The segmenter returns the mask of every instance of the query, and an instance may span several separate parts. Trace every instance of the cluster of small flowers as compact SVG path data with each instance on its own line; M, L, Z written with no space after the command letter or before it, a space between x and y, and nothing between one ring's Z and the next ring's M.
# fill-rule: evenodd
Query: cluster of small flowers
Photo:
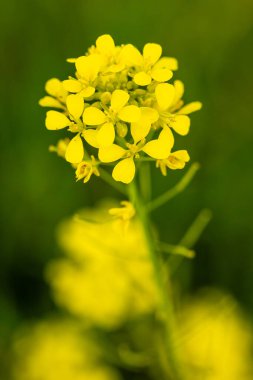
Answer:
M132 44L116 46L113 39L110 35L102 35L96 41L95 46L90 47L86 55L67 61L75 64L76 71L75 76L63 81L53 78L48 81L45 87L48 94L40 100L39 104L44 107L52 107L60 111L52 110L47 112L46 121L46 127L50 130L66 129L76 135L71 139L60 140L57 146L50 149L55 150L76 168L77 179L83 179L84 183L89 180L92 174L99 176L99 165L113 165L112 176L114 180L129 183L134 179L136 169L135 162L148 160L155 161L164 176L168 168L173 169L182 169L189 160L189 156L186 150L180 150L173 152L174 138L172 130L181 135L188 135L190 124L189 113L199 110L201 106L201 102L193 102L185 106L182 100L184 90L183 82L176 80L172 83L165 83L173 77L173 71L178 69L177 59L169 57L161 57L162 49L160 45L153 43L148 43L144 46L142 55Z
M83 321L87 321L90 326L96 326L106 330L116 329L122 327L126 321L134 320L153 313L158 307L160 300L154 278L154 272L149 257L148 249L141 224L137 218L133 219L135 211L130 202L122 201L122 207L118 209L116 201L105 201L97 208L80 210L76 216L65 221L60 225L57 233L59 246L63 249L65 256L49 263L46 272L47 280L51 287L56 304Z

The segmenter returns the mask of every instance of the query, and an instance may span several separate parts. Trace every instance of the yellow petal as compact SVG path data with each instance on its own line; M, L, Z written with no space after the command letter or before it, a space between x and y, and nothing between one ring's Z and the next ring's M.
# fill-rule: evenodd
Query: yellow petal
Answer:
M129 99L129 95L126 91L120 90L116 90L112 93L111 102L111 107L113 111L117 112L126 105Z
M121 160L114 168L112 173L112 177L113 177L115 181L119 181L125 183L125 184L129 184L133 179L135 175L135 165L133 159L134 158L128 158Z
M71 121L62 113L52 110L51 110L47 112L46 117L46 122L45 120L46 128L49 130L57 130L62 129L66 127L71 125Z
M112 55L114 51L115 47L115 44L113 39L108 33L97 38L96 42L96 46L100 53L104 54L105 55Z
M178 62L175 58L171 57L162 57L154 66L155 69L168 69L174 71L178 69Z
M155 93L156 99L158 104L162 111L163 110L167 110L171 105L174 99L175 93L175 89L173 85L166 83L161 83L156 86Z
M87 65L88 67L87 60L87 56L80 56L82 57L78 57L75 63L76 69L78 73L81 77L85 77L87 73Z
M190 125L190 119L188 116L184 115L174 115L173 119L171 120L170 121L169 126L174 129L177 133L183 136L187 135L189 131Z
M141 72L140 72L136 74L135 75L133 79L133 81L137 84L141 86L145 86L150 84L151 82L151 76L145 72L143 71Z
M174 170L178 169L182 169L185 167L185 163L189 161L190 159L188 152L185 150L179 150L170 154L167 161L167 165L170 169Z
M193 102L192 102L188 104L181 108L178 112L178 114L182 114L186 115L192 113L201 109L202 107L202 103L197 101Z
M97 133L97 141L99 148L104 148L109 146L113 144L115 137L115 132L114 125L111 123L106 123L101 126Z
M168 157L172 148L174 144L174 138L169 128L165 127L162 131L159 136L158 139L150 141L144 146L142 150L147 154L152 157L156 159L164 159Z
M141 54L138 49L131 44L126 44L128 45L123 46L122 51L121 49L120 57L119 57L121 62L129 66L138 66L142 65L143 61L143 58Z
M105 123L106 119L106 117L104 113L102 111L95 107L90 106L84 110L83 117L83 121L88 125L95 125L93 126L99 125Z
M154 139L156 140L149 141L142 149L142 151L143 151L150 156L156 159L163 159L167 157L169 155L165 154L166 155L162 154L163 150L160 143L159 143L158 139ZM161 149L162 151L162 153L161 154Z
M141 116L137 123L131 123L131 134L136 144L138 142L147 136L150 130L151 126L151 124L158 120L159 116L158 112L155 110L151 108L147 107L141 107Z
M164 68L159 69L153 68L151 72L151 77L156 81L161 82L165 82L171 79L173 75L173 73L170 69Z
M39 100L39 105L43 107L48 107L59 108L64 109L63 105L56 99L50 96L45 96Z
M145 60L152 64L156 63L160 57L162 53L162 48L159 44L151 43L147 43L144 47L143 52L143 56Z
M70 79L68 80L64 80L63 83L63 87L68 91L72 93L77 93L81 91L82 89L82 85L78 80L74 79Z
M71 140L67 147L65 157L67 161L74 164L79 163L83 160L84 151L83 144L82 140L79 134L78 134Z
M106 72L115 73L122 71L125 67L126 66L122 63L118 63L120 64L116 64L110 65L106 71Z
M139 142L141 140L147 136L150 130L152 124L143 122L139 122L137 123L131 123L131 134L133 138L135 143Z
M84 104L83 98L78 95L74 95L72 94L67 97L66 102L67 108L69 112L74 119L79 119L83 112Z
M141 116L151 123L151 124L156 122L159 118L159 113L154 109L150 107L140 107L141 111Z
M95 88L91 86L89 86L87 87L82 89L79 94L81 96L84 98L88 98L94 94L95 92Z
M60 92L62 87L62 83L59 79L55 78L52 78L48 80L45 85L45 89L48 94L55 97L58 97L59 92Z
M190 157L187 151L188 150L179 150L172 153L172 156L173 154L176 158L185 162L188 162L190 159Z
M174 102L172 103L176 104L182 97L184 93L184 85L182 81L178 80L177 79L174 83L175 93L175 95Z
M115 144L105 148L100 148L98 154L99 160L106 163L109 162L113 162L123 157L126 152L126 150L119 146Z
M75 63L77 58L68 58L67 57L66 62L71 63Z
M98 130L89 129L88 130L84 130L82 133L82 135L88 144L92 146L93 147L98 148L97 137Z
M131 123L132 122L136 122L140 119L141 115L141 111L137 106L131 105L123 108L119 111L118 116L121 120L127 122Z
M92 81L96 79L99 69L101 61L101 59L98 55L94 54L93 55L87 56L82 56L78 58L77 59L75 63L77 71L80 76L88 81Z
M164 127L160 133L158 140L166 147L164 148L170 151L172 148L174 144L174 138L173 134L170 129L171 128L165 127Z

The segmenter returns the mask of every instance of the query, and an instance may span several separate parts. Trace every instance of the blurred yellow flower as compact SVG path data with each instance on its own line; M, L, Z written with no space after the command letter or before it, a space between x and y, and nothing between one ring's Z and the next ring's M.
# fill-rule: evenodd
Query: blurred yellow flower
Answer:
M109 209L109 214L115 217L117 222L119 222L123 228L123 232L124 230L126 232L128 228L130 220L134 217L136 212L134 207L131 202L127 201L122 201L121 204L122 207L114 207Z
M91 211L87 210L80 213L79 219L71 219L62 224L59 230L59 242L66 254L66 258L57 260L49 265L47 272L47 277L52 287L55 300L61 306L65 307L72 313L85 319L93 324L108 328L113 328L119 326L125 321L141 315L151 313L156 307L158 300L157 290L154 282L152 265L150 261L141 226L137 220L131 220L127 229L124 233L115 222L115 219L108 214L108 210L114 205L110 203L106 207ZM133 209L126 205L124 212L130 217L133 215ZM113 212L115 216L115 207Z
M253 378L253 369L251 356L252 342L252 331L241 314L238 306L232 298L216 291L208 291L198 298L190 300L184 308L181 317L181 339L180 346L182 349L182 358L186 364L186 379L193 380L249 380Z
M70 321L55 320L42 322L22 333L15 341L14 345L16 356L16 360L13 371L13 376L15 380L110 380L119 380L120 377L116 370L104 364L97 345L79 328L77 324Z
M50 152L54 152L60 157L65 158L65 156L68 144L69 144L70 140L69 138L64 138L66 139L62 139L57 142L56 146L52 145L49 146L49 150Z

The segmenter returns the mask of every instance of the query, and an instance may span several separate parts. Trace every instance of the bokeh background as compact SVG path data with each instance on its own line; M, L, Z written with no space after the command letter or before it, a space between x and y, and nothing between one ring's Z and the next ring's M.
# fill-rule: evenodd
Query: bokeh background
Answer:
M186 292L194 292L202 286L211 285L227 290L235 296L249 315L253 318L253 246L252 157L253 135L252 117L253 59L253 2L249 0L158 0L154 1L92 0L6 0L1 3L1 20L0 24L1 44L1 214L0 295L0 332L2 349L12 330L23 321L42 317L54 308L49 289L43 278L43 271L46 263L59 252L55 239L55 228L61 219L75 213L79 208L94 204L105 195L118 195L97 179L90 182L88 186L75 182L73 170L62 160L48 153L48 146L58 140L60 134L47 131L44 126L45 110L38 107L38 99L44 95L44 82L51 77L65 78L72 73L72 67L64 59L82 55L100 34L110 33L118 44L131 42L140 48L147 42L158 42L164 47L164 54L177 57L180 65L175 77L184 81L186 89L185 101L202 100L204 108L192 116L192 128L189 136L180 141L189 150L192 160L201 162L201 169L187 190L154 214L154 219L164 240L173 243L177 242L201 209L206 208L211 209L214 217L196 245L197 257L193 262L184 264L176 276ZM177 181L183 173L170 172L166 179L154 170L154 194L158 195Z

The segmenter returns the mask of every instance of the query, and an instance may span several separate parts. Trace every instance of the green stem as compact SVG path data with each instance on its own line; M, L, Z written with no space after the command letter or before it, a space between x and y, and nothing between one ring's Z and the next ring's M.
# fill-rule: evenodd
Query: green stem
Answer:
M129 186L129 196L131 201L136 208L136 212L142 225L145 236L151 262L153 266L154 276L159 294L160 298L160 309L158 314L159 320L164 331L163 335L166 357L170 370L170 374L173 380L182 380L181 372L179 367L177 355L175 351L175 341L174 343L176 327L175 327L174 310L172 300L169 300L167 291L164 282L164 275L161 261L157 253L156 241L153 232L146 207L145 206L142 201L135 183L133 181ZM166 377L167 379L169 375L165 367L163 371L167 372Z
M189 169L183 177L174 187L170 189L160 196L148 204L147 207L148 211L152 211L156 209L161 206L180 193L186 188L193 178L200 167L199 163L193 163Z
M203 209L198 215L179 242L179 245L189 249L191 249L195 244L198 240L203 231L206 227L210 221L212 217L212 215L211 211L207 209ZM173 256L175 257L170 257L169 261L168 259L169 266L171 270L171 275L173 275L181 263L183 259L183 257L177 257Z
M169 253L169 254L182 256L188 258L194 258L195 256L195 251L192 250L182 245L173 245L163 242L158 242L158 246L162 252Z
M142 163L142 165L140 165L139 171L139 175L140 191L142 196L146 203L151 201L151 197L152 190L151 185L151 178L150 167L149 163Z

